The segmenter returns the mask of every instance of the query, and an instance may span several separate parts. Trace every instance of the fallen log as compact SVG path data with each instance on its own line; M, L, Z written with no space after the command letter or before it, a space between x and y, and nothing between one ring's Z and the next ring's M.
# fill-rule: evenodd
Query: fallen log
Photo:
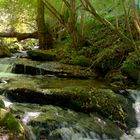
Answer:
M38 39L38 33L37 32L29 33L25 33L11 32L0 32L0 37L11 38L17 38L18 41L24 40L28 38L33 38Z

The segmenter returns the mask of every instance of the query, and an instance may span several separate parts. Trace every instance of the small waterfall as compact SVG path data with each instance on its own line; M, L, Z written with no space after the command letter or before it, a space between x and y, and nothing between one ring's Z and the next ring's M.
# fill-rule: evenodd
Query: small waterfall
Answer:
M42 112L27 112L23 115L22 120L23 124L27 125L31 120L32 119L37 118L40 114ZM29 137L30 140L37 140L37 138L35 134L33 133L32 129L33 128L29 126L27 129Z
M2 99L6 108L9 108L10 106L10 105L14 104L5 97L1 95L0 94L0 99Z
M15 60L16 59L8 58L1 58L0 61L0 72L6 73L11 72L14 66L13 63Z
M104 135L105 136L100 137L102 136L100 136L96 133L92 131L91 130L88 134L83 128L83 131L80 127L79 129L81 129L79 132L75 130L71 127L67 128L69 127L64 127L62 128L58 131L62 134L61 135L62 140L105 140L110 139L108 137Z
M125 134L121 137L121 140L140 140L140 91L132 90L130 91L132 95L132 97L135 101L134 105L133 103L133 108L135 109L137 122L138 124L137 128L134 128L132 129L130 134L129 135Z

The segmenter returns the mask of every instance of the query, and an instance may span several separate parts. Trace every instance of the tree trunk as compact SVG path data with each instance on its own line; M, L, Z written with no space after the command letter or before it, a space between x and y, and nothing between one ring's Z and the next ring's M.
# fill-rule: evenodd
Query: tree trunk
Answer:
M37 20L38 32L39 45L40 49L47 49L47 41L46 28L44 14L44 5L42 1L43 0L38 0L37 16Z
M126 42L131 44L134 45L136 45L132 43L134 42L126 36L124 35L126 34L124 34L111 23L107 20L98 14L94 7L92 5L90 1L88 0L80 0L84 8L89 12L100 22L113 31L115 32L113 33L115 33Z
M72 40L72 47L77 48L79 45L79 37L76 26L76 19L75 4L75 0L70 0L70 13L69 26L68 24L69 28L68 26L69 30L70 34L71 34Z

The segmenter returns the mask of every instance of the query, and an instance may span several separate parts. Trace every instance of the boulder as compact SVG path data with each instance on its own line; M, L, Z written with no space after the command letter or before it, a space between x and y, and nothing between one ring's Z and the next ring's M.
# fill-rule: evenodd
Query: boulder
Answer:
M117 67L121 64L128 54L129 52L133 51L133 48L132 48L128 46L124 46L120 48L120 46L114 46L111 48L106 48L99 52L96 57L95 61L93 63L92 67L98 72L103 75L105 75L111 70Z
M35 90L23 88L12 88L6 91L8 97L11 99L15 101L21 102L25 102L42 104L50 104L58 106L65 108L69 108L77 111L81 111L87 113L93 112L97 112L102 116L107 118L117 123L121 126L123 127L124 123L128 125L128 127L133 127L136 125L136 121L134 109L132 107L132 101L119 94L115 94L112 90L108 89L87 88L79 87L66 87L68 88L54 89Z
M11 140L19 139L24 140L25 140L24 128L23 127L19 122L20 121L17 121L11 113L1 108L0 109L0 123L1 129L3 126L3 130L2 128L0 131L1 134L2 132L2 136L0 133L0 137L0 138L4 139L2 138L7 137Z
M45 61L55 61L56 59L55 53L51 52L53 51L45 50L29 50L27 53L29 58L34 59L32 60Z
M136 83L138 83L140 79L140 53L138 52L135 52L131 53L123 63L121 67L121 71L123 75L124 75L129 79L130 79Z

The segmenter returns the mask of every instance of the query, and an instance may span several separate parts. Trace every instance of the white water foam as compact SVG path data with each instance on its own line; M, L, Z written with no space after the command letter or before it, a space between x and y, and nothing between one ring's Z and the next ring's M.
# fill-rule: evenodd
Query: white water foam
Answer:
M132 97L135 101L134 105L133 103L133 108L134 108L136 113L136 117L138 124L137 128L134 128L132 129L130 134L128 135L129 134L124 134L121 138L121 140L140 140L140 91L133 90L129 91L132 93Z
M2 101L3 101L6 108L10 108L8 107L13 104L11 101L10 101L5 97L1 95L0 94L0 99L2 99Z
M23 115L22 122L26 125L33 119L39 117L40 113L41 112L27 112Z

